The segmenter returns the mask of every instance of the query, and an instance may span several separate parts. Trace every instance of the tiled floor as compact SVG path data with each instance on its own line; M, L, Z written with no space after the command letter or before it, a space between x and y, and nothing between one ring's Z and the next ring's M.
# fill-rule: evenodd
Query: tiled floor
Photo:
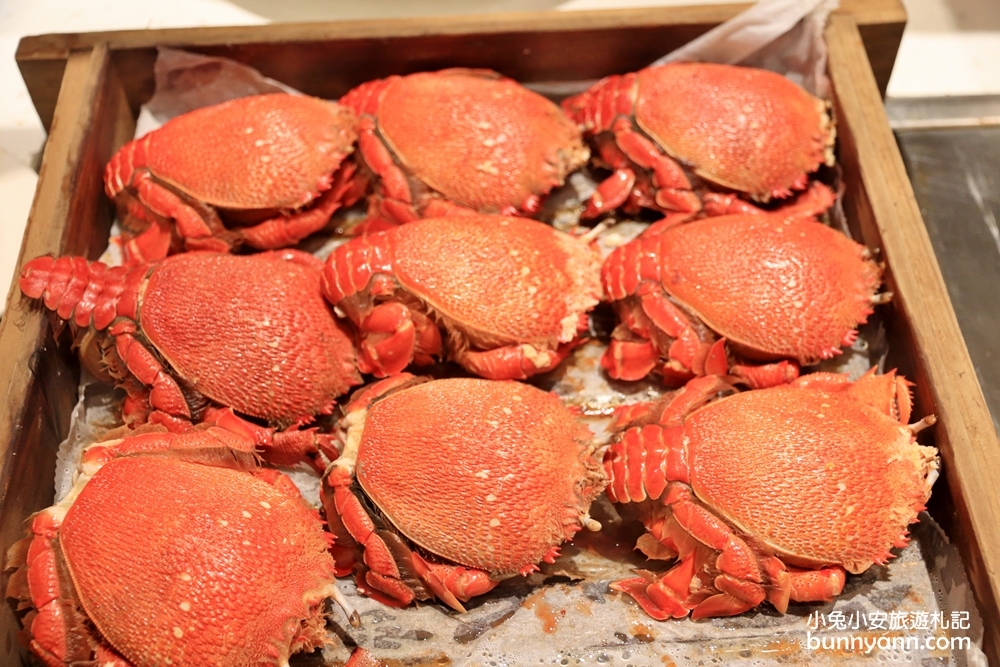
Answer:
M4 105L0 105L0 235L0 285L9 285L37 178L33 168L45 137L13 60L18 39L26 34L132 28L248 24L284 21L351 19L455 13L555 9L568 10L698 3L706 0L509 0L379 0L290 0L279 4L264 0L173 0L167 3L144 0L0 0L0 88L6 92ZM889 89L889 96L915 96L1000 93L1000 4L995 0L904 0L910 17Z

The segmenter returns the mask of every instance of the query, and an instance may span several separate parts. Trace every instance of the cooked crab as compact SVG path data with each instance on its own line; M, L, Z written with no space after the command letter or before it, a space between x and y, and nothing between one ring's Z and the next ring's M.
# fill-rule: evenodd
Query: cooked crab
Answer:
M733 388L715 375L694 380L621 435L604 456L612 502L635 503L648 532L637 545L649 558L680 560L662 576L648 573L613 585L633 597L653 618L735 615L768 601L783 614L790 601L830 600L841 592L846 572L859 573L892 557L890 549L907 544L907 529L924 507L938 472L937 450L916 444L915 434L936 421L931 415L909 426L910 402L908 382L892 373L880 376L871 372L853 384L843 375L820 373L802 377L789 385L742 392L716 399Z
M255 468L252 441L242 433L211 427L177 435L147 426L144 432L87 449L75 486L65 499L34 516L28 537L11 548L7 565L19 568L10 578L6 594L31 610L24 620L32 651L49 667L94 664L128 667L192 666L247 667L268 664L288 665L289 655L327 645L325 600L338 599L355 625L359 619L336 588L333 561L328 550L330 540L316 512L305 503L290 480L276 471Z
M589 505L606 484L589 430L554 396L524 383L475 379L450 379L427 381L403 373L358 392L344 410L344 452L331 466L323 484L327 519L336 537L335 556L341 573L354 571L360 591L389 605L403 607L415 600L437 599L462 612L462 602L492 589L502 579L536 570L538 562L553 562L562 543L584 527L595 531L601 525L588 516Z
M587 312L597 304L601 294L599 282L600 257L586 242L530 219L477 215L427 219L353 240L331 253L324 272L324 294L359 330L360 370L381 377L400 372L411 363L428 364L437 356L445 355L477 375L494 379L523 379L556 367L580 341L588 321Z

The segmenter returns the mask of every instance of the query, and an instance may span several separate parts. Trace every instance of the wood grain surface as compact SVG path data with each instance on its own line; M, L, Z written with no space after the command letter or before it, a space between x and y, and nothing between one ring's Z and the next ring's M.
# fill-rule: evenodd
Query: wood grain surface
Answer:
M309 94L335 99L359 82L389 74L440 68L457 55L465 55L469 66L491 67L521 81L558 80L571 75L588 79L641 67L750 7L749 3L561 12L556 11L411 18L407 19L275 24L254 26L96 32L40 35L22 38L15 57L45 129L49 129L66 57L75 50L84 50L105 42L113 55L134 110L153 93L151 68L157 44L235 58ZM854 14L880 89L884 95L907 17L900 0L842 0L840 11ZM393 38L394 49L385 49L386 38Z
M39 183L22 244L18 267L29 259L46 254L79 254L95 258L106 247L111 219L111 207L103 193L102 172L114 149L134 133L134 120L121 87L111 71L108 46L99 43L90 49L72 52L67 59L56 111L41 165ZM60 441L66 437L79 383L79 365L64 336L58 345L53 338L47 313L21 294L15 280L8 295L6 310L0 325L0 385L7 400L0 404L0 555L25 534L28 516L52 503L56 452ZM0 625L4 638L0 651L0 665L16 665L28 655L17 639L19 625L9 604L0 606Z
M935 444L939 448L955 514L953 525L948 525L948 517L939 517L951 537L958 543L986 627L985 648L991 664L1000 664L1000 576L1000 445L897 146L864 53L860 35L850 15L832 16L825 36L830 47L829 72L833 85L838 126L839 154L847 188L845 210L859 226L865 244L880 249L888 266L886 280L894 295L889 326L897 363L914 380L918 412L935 412L939 420L932 430Z

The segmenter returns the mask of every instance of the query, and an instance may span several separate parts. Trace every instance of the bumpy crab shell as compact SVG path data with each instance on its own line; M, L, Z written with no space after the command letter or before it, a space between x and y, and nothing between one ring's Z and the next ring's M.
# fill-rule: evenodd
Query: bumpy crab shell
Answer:
M19 284L26 296L42 299L60 317L71 322L84 339L97 338L101 359L92 361L98 372L108 372L128 393L124 415L128 422L158 421L181 431L193 422L214 420L218 410L211 401L251 417L267 420L271 426L258 428L259 442L271 463L289 465L314 454L330 438L297 427L333 410L335 399L360 381L352 339L332 313L320 293L321 261L297 250L243 256L200 252L173 256L153 264L137 264L132 267L110 267L78 257L39 257L24 265ZM231 412L222 419L237 419Z
M120 361L170 398L168 402L158 404L159 395L150 395L151 406L191 417L186 400L175 383L164 378L156 360L139 339L145 339L187 387L239 412L284 426L308 421L315 414L332 412L334 399L359 381L352 343L325 303L319 289L321 263L303 253L287 251L283 254L239 256L215 253L187 253L136 268L110 267L78 257L39 257L25 265L20 278L20 287L28 297L44 299L44 305L78 327L110 331L116 338Z
M658 358L667 360L661 371L666 375L726 373L729 367L719 344L719 362L713 365L715 340L705 327L722 336L740 355L757 360L788 358L796 365L790 378L778 372L784 382L798 374L797 364L810 365L841 353L841 347L854 341L858 324L865 322L876 304L889 300L891 293L875 294L881 282L882 269L865 247L808 216L775 213L725 215L670 227L661 233L645 235L613 252L602 266L602 283L625 323L618 328L604 363L614 378L638 379L654 368ZM627 347L646 350L632 368L622 350ZM742 365L738 371L757 386L755 376L767 374Z
M607 493L614 502L636 502L650 534L639 540L642 550L654 558L680 557L679 564L663 576L621 581L615 586L631 595L656 618L738 614L768 599L783 613L789 601L831 600L844 586L844 570L857 574L892 557L889 549L906 545L908 529L925 505L937 476L937 450L916 444L915 434L935 421L933 415L909 426L909 383L892 373L879 376L872 371L853 384L842 375L820 373L800 378L790 385L742 392L699 406L730 387L714 376L694 380L666 404L655 423L630 428L609 449L604 460L611 481Z
M586 312L596 305L601 295L599 255L584 242L530 219L473 215L427 219L352 241L338 248L328 260L324 273L324 293L330 302L348 316L360 330L362 370L384 376L401 371L416 355L437 356L441 346L435 330L439 326L449 334L448 351L452 358L476 374L497 379L521 379L551 368L563 359L586 326ZM397 322L390 328L372 314L392 309L397 313ZM434 349L420 349L422 340L436 339L423 345Z
M32 649L47 665L110 664L140 667L183 666L256 667L262 664L287 665L290 654L327 644L324 602L331 596L343 601L334 584L334 563L328 551L329 537L315 511L309 508L288 479L273 471L255 471L251 462L253 443L216 428L181 435L149 432L89 450L76 485L66 499L34 517L31 536L12 548L8 564L23 567L11 577L7 594L38 611L26 617L26 629L33 634ZM193 460L144 454L176 448ZM192 461L220 447L212 465ZM242 469L218 466L225 460L231 463L243 459ZM107 457L103 451L127 450Z
M277 93L240 98L186 113L120 148L105 168L105 191L119 206L121 223L135 232L149 231L125 247L135 251L142 260L160 259L171 232L154 242L156 228L173 218L176 232L190 249L220 250L240 241L265 250L289 246L322 227L341 203L352 203L350 180L356 167L349 161L340 169L357 139L357 119L348 108L312 97ZM256 211L275 217L235 231L226 231L218 212L225 212Z
M352 150L356 135L353 114L347 107L310 97L278 93L240 98L189 112L172 119L159 128L125 146L107 168L106 187L112 199L126 186L137 152L145 156L144 165L164 182L209 205L229 209L297 209L307 204L329 186L331 175Z
M823 164L833 164L834 134L825 102L811 95L785 77L766 70L705 63L676 63L642 70L638 73L635 96L636 123L674 158L692 166L694 172L713 183L749 194L759 200L788 196L793 189L804 189L807 175Z
M483 593L507 576L534 571L540 561L552 562L561 544L585 526L594 530L600 526L586 515L590 504L606 484L590 433L556 397L526 384L476 379L446 379L415 384L404 374L375 385L348 407L345 453L332 466L324 502L339 548L354 540L365 552L365 559L355 558L360 588L389 604L403 606L414 598L439 597L458 610L463 609L454 596L467 601L470 588ZM389 527L379 529L351 493L352 474ZM395 534L405 535L430 562L396 545ZM420 571L433 570L431 583Z
M346 94L339 102L353 109L362 118L359 151L381 183L373 206L380 215L401 222L425 216L423 210L431 198L440 196L456 205L484 213L529 214L538 209L541 196L563 183L568 174L585 164L589 156L579 131L556 104L493 71L454 68L437 72L419 73L366 83Z
M367 415L358 453L357 481L401 533L443 558L500 575L510 575L541 561L551 549L571 537L581 528L580 518L603 487L599 467L592 459L591 435L554 396L520 383L455 378L421 384L376 402Z
M596 142L603 162L616 173L599 186L584 215L590 217L628 202L631 206L694 213L702 207L694 191L704 190L699 183L693 185L689 175L698 175L709 188L729 188L759 201L785 197L806 187L809 175L823 164L832 165L835 133L826 102L815 97L781 75L763 69L706 63L672 63L603 79L587 91L562 101L563 108Z
M888 547L900 540L930 495L929 477L937 455L933 448L916 446L911 431L897 421L861 403L821 390L802 391L792 387L744 392L695 412L685 420L685 432L691 444L689 458L691 481L697 495L740 529L761 539L789 563L806 566L840 563L850 572L859 573L889 557Z

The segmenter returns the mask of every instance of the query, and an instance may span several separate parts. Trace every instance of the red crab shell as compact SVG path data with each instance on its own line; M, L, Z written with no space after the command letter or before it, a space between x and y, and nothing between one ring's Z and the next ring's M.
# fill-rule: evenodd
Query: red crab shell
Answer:
M473 373L495 379L521 379L552 368L566 356L587 324L586 312L599 302L599 255L584 242L532 220L498 216L472 215L429 219L353 240L330 255L324 273L324 294L334 306L346 314L359 329L362 371L384 376L399 372L411 362L428 363L446 346L448 355ZM442 343L437 326L447 331L447 344Z
M726 338L737 352L752 359L788 358L807 366L836 355L856 338L856 326L866 320L874 305L885 301L888 295L876 295L882 272L865 247L807 216L776 213L725 215L671 227L659 234L647 234L613 252L601 269L605 292L616 305L623 321L603 362L613 377L636 379L651 371L660 359L667 360L662 369L665 377L686 379L693 375L727 372L730 368L720 345L704 327ZM781 368L779 383L797 375L796 367ZM754 383L752 367L740 366L738 372Z
M123 224L138 232L172 218L187 247L219 250L241 241L258 248L277 248L290 245L322 227L347 195L354 166L350 162L343 173L337 174L357 139L355 115L344 106L310 97L277 93L239 98L179 115L157 129L123 146L105 168L106 194L119 203ZM287 212L251 227L227 233L218 212ZM159 260L162 255L140 254L140 259ZM315 210L303 210L323 195Z
M7 594L38 611L26 617L26 630L32 634L31 648L48 666L77 665L96 658L100 664L248 667L264 664L286 664L289 654L326 645L324 602L331 596L343 601L334 584L334 564L328 550L329 537L315 511L308 507L288 478L273 471L252 468L253 442L218 428L184 434L148 432L88 450L76 486L64 500L34 517L29 537L13 547L8 563L21 568L10 580ZM161 454L174 448L189 450L185 457L210 456L211 465ZM241 460L243 469L219 466ZM211 456L212 451L228 452L233 456Z
M629 580L618 585L657 617L685 615L693 609L695 617L741 613L767 598L783 613L788 600L830 600L843 586L843 569L857 574L892 557L889 548L906 544L907 527L924 507L937 474L937 450L916 445L914 433L935 422L931 416L909 427L909 383L892 373L877 377L873 371L852 385L842 375L818 374L801 378L791 385L742 392L702 405L727 386L712 377L692 381L663 411L656 424L632 427L606 453L605 464L611 482L607 491L612 501L644 503L643 520L652 533L639 544L651 557L681 556L682 562L662 578Z
M539 209L543 195L564 182L568 174L585 164L589 155L579 131L554 103L493 71L454 68L368 82L347 93L339 102L353 109L361 119L359 153L380 182L369 214L398 222L450 212L448 203L483 213L530 214Z
M365 552L364 560L356 559L360 589L387 603L403 607L415 598L438 597L461 610L454 596L465 601L470 595L464 582L489 578L474 594L491 589L501 578L537 570L536 563L553 560L560 544L584 526L594 529L600 526L587 517L588 507L605 485L590 433L555 396L521 383L467 379L447 379L415 383L404 374L367 390L349 404L344 422L348 427L345 450L330 470L324 503L340 549L355 540ZM389 526L377 530L350 491L352 475ZM385 541L398 532L417 545L429 562L396 546L390 550ZM421 568L433 572L422 577Z
M206 406L202 397L283 428L310 422L316 414L331 413L335 399L360 381L352 341L330 311L320 292L321 262L303 252L288 251L245 256L211 253L184 253L154 264L112 268L77 257L37 258L24 266L19 284L28 297L44 299L45 305L78 328L107 332L104 359L132 396L131 407L138 413L151 409L168 419L197 420Z
M706 181L710 186L734 190L760 201L785 197L806 187L809 175L822 164L833 165L834 131L827 104L780 75L763 69L706 63L673 63L606 78L582 94L564 100L563 108L591 136L611 131L613 137L602 144L603 159L620 172L607 183L605 196L623 202L632 186L618 185L614 196L610 192L613 183L626 183L625 173L652 172L649 196L657 201L636 202L660 210L697 211L701 206L688 192L693 188L686 175L679 170L678 163ZM606 202L607 209L620 203Z

